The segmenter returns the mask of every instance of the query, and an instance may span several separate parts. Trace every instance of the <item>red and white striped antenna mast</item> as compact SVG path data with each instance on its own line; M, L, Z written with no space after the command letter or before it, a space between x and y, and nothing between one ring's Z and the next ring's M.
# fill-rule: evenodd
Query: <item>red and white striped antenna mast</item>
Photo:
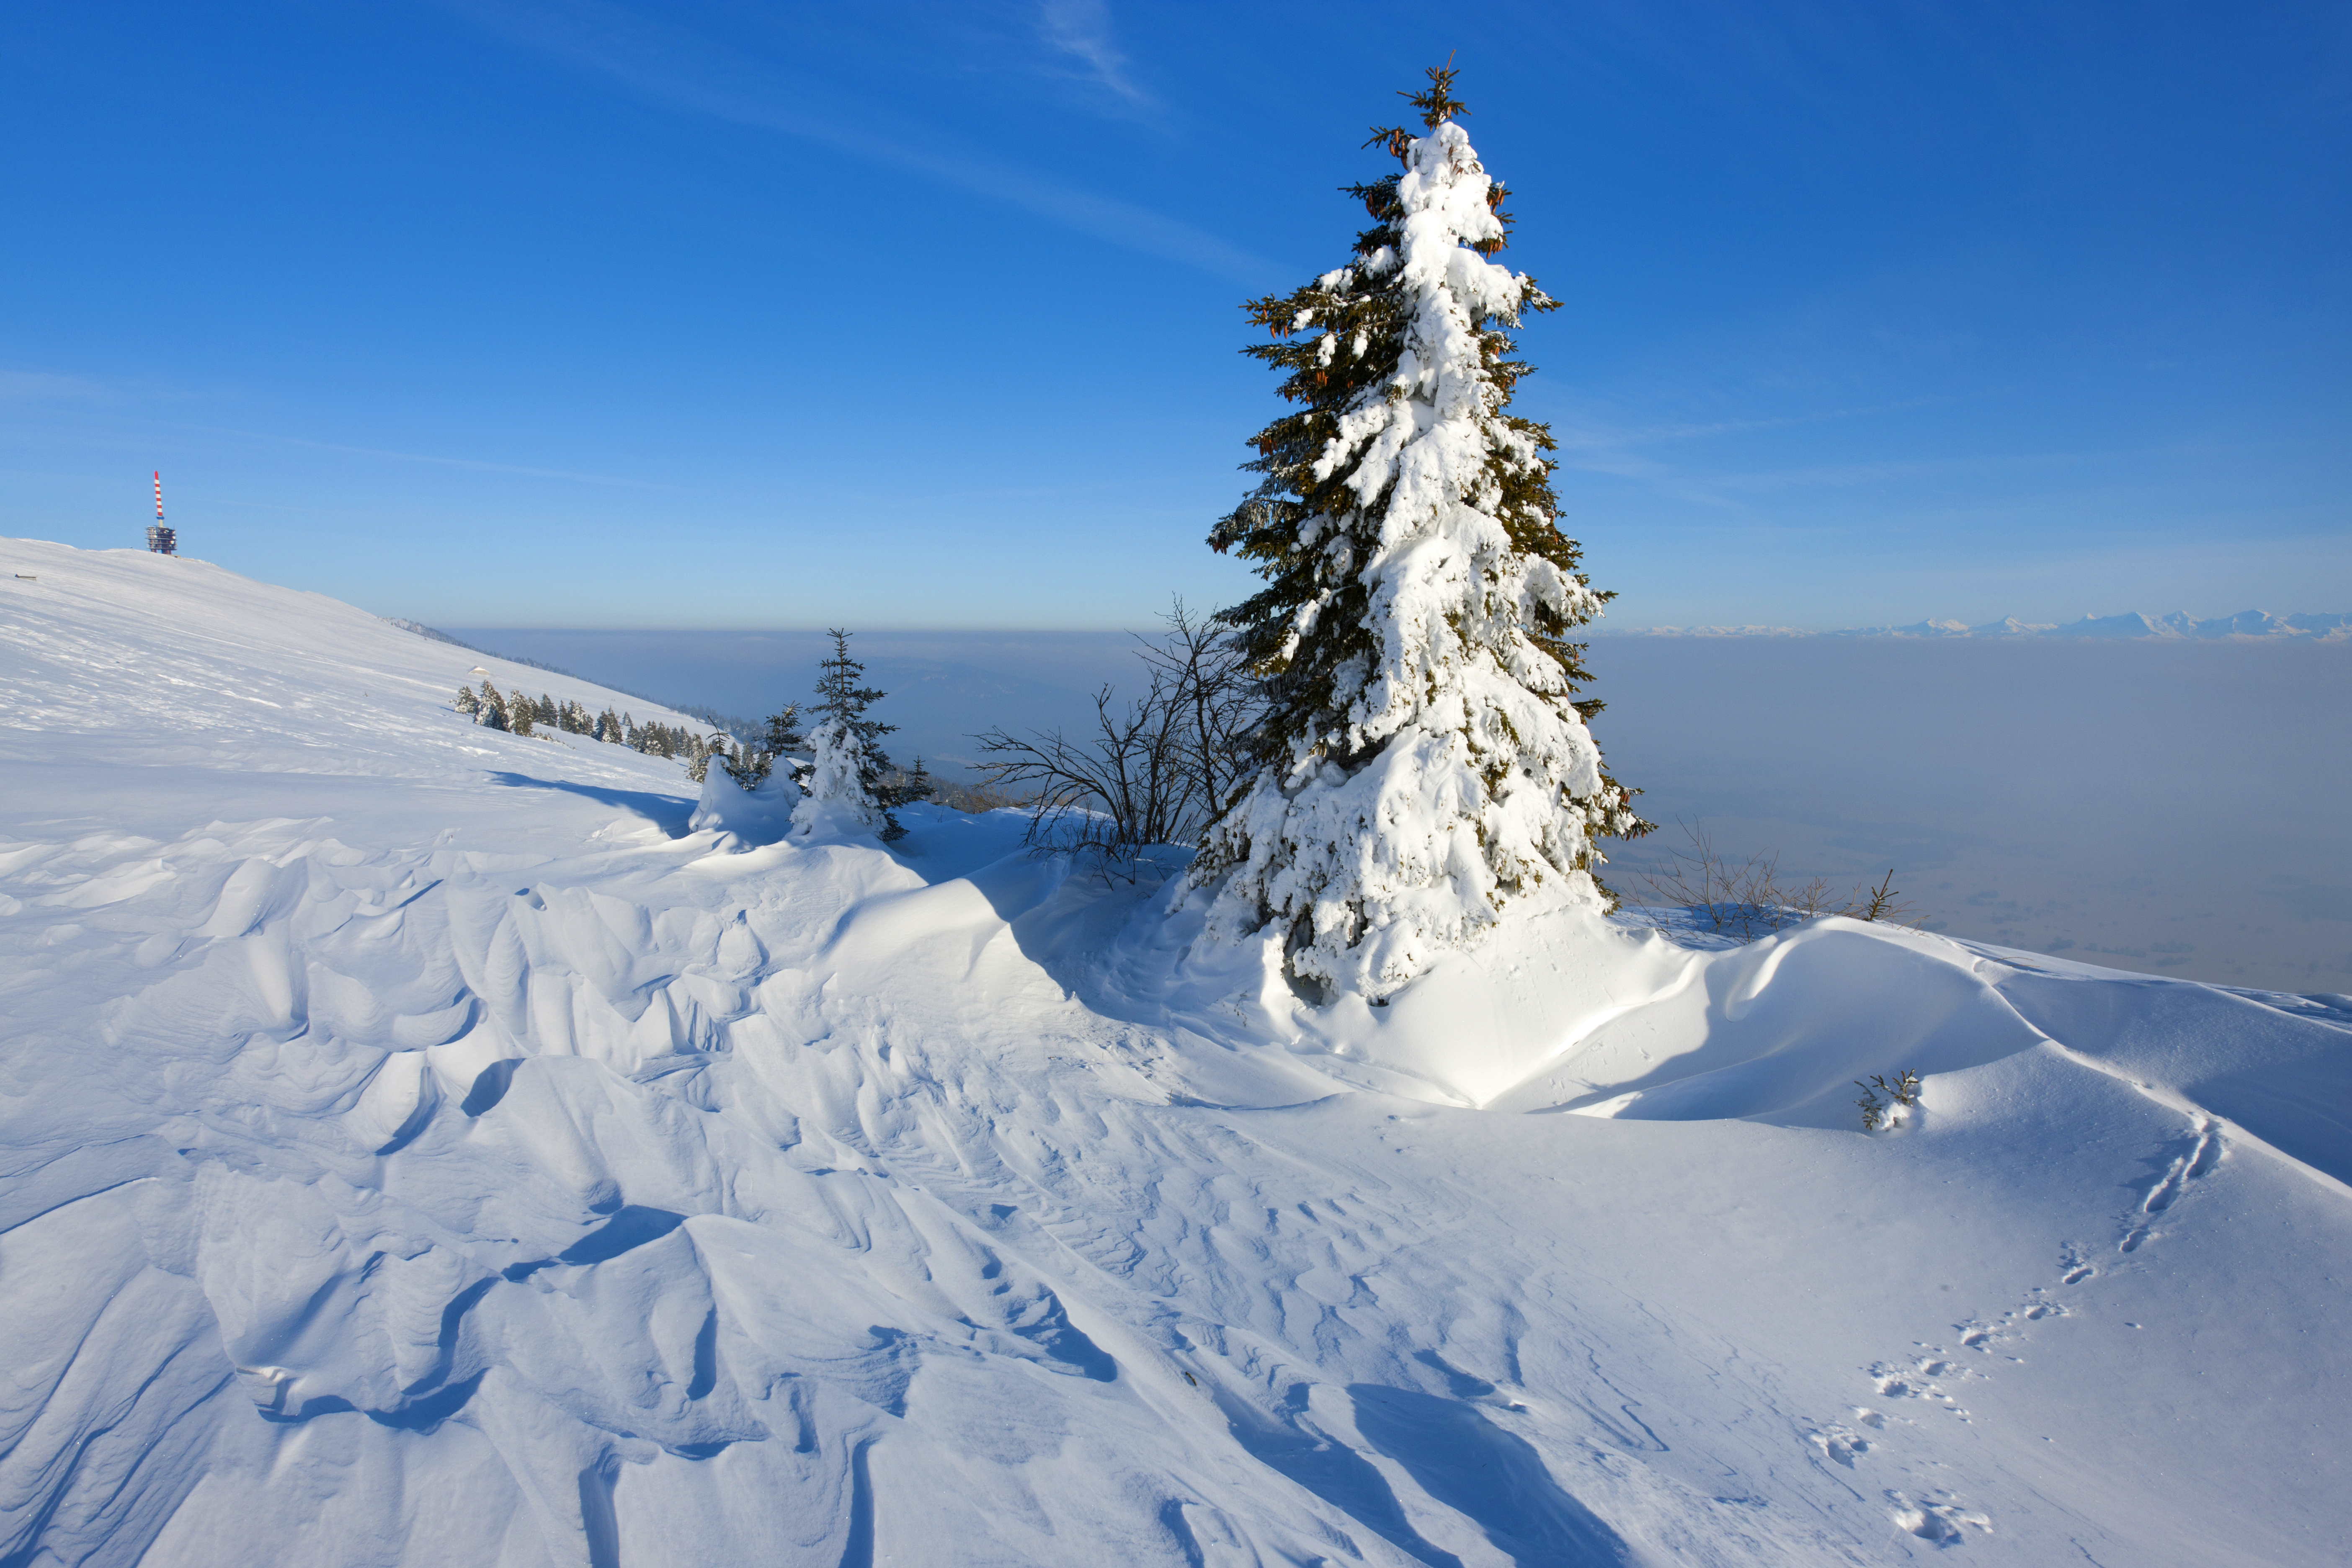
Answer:
M175 531L163 525L164 515L160 474L159 469L153 474L156 522L147 530L147 542L151 552L168 555L174 554L176 547Z

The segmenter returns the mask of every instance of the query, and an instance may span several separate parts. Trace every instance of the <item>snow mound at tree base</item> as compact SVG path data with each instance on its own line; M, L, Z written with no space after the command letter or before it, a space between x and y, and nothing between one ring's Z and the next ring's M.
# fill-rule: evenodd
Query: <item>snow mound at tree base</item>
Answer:
M435 645L220 574L200 636L136 598L173 568L98 561L59 603L12 602L0 678L48 717L0 733L0 1560L190 1563L1812 1563L1922 1559L1959 1542L1987 1563L2324 1562L2351 1520L2312 1467L2352 1443L2340 1259L2351 1243L2342 1001L2250 997L1832 921L1743 949L1708 950L1580 916L1520 925L1377 1008L1307 1006L1263 951L1192 949L1154 886L1023 851L1021 816L910 807L901 843L727 843L675 765L603 747L489 736L447 713ZM1906 1067L1927 1073L1921 1114L1865 1137L1840 1078ZM124 720L160 681L170 706Z
M736 852L775 843L793 833L795 809L803 800L803 791L779 770L750 790L738 785L721 766L714 764L707 771L698 799L688 824L689 831L711 834L718 848Z
M1382 1006L1350 996L1319 1007L1287 985L1270 943L1205 960L1190 948L1197 923L1138 919L1124 935L1136 950L1127 990L1165 998L1162 1015L1242 1050L1265 1040L1339 1082L1449 1105L1625 1120L1751 1120L1782 1126L1858 1131L1861 1080L1916 1069L1946 1096L1968 1070L2042 1049L2138 1086L2173 1106L2196 1101L2319 1171L2352 1184L2352 1060L2340 999L2246 993L2111 970L1842 918L1823 918L1748 944L1673 940L1641 916L1601 920L1565 910L1517 922L1471 952L1452 955ZM1168 981L1153 985L1153 963L1167 965ZM1107 986L1099 1005L1118 1005L1118 988Z

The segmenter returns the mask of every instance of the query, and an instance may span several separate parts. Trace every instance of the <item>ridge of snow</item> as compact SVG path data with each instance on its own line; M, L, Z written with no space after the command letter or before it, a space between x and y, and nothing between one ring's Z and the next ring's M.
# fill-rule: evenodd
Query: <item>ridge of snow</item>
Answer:
M1023 849L1024 816L909 806L904 841L743 844L674 763L569 736L564 745L479 731L448 710L450 652L341 605L184 561L1 540L0 674L0 1557L19 1562L541 1563L1802 1563L1916 1561L1958 1542L1987 1563L2307 1563L2352 1524L2323 1456L2352 1449L2342 1263L2352 1239L2352 999L2233 992L1832 919L1743 947L1564 914L1516 920L1381 1005L1303 1005L1272 947L1201 944L1199 911ZM1921 1070L1921 1105L1890 1133L1855 1131L1853 1078Z

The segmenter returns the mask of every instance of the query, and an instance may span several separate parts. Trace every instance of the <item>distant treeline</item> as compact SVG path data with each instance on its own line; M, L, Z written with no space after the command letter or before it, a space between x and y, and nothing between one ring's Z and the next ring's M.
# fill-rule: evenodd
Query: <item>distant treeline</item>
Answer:
M733 759L726 735L718 733L699 738L686 729L651 721L640 725L628 712L616 712L608 706L602 713L592 713L578 701L559 701L547 693L534 699L521 692L502 693L485 678L478 693L471 686L460 687L453 706L482 727L536 739L542 729L588 737L602 742L623 745L644 753L685 761L690 777L700 783L711 759Z
M762 742L765 731L763 723L739 715L728 714L704 705L667 703L663 705L674 710L701 720L713 728L729 733L741 745L756 747ZM627 696L640 694L624 691ZM624 690L616 687L611 689Z
M731 735L740 744L757 745L763 729L757 721L698 704L672 702L604 680L589 682L699 720ZM426 638L516 664L584 681L590 679L569 669L538 658L487 649L423 624L397 617L386 617L387 623Z

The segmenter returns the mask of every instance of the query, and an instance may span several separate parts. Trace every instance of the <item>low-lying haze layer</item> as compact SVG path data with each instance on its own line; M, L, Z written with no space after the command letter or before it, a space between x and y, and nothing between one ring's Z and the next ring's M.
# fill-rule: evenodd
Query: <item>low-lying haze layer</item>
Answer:
M1842 887L1895 868L1896 884L1927 929L2149 972L2300 992L2352 990L2352 829L2336 799L2352 770L2352 648L2339 644L1647 637L1607 640L1594 649L1595 694L1610 703L1595 728L1619 777L1645 790L1641 807L1665 830L1616 853L1612 883L1638 902L1641 869L1685 842L1676 821L1702 821L1719 850L1737 855L1778 851L1784 882L1824 876ZM876 711L901 726L893 751L953 770L975 760L974 731L1088 723L1097 686L1133 684L1132 637L1118 633L869 632L853 641L873 684L891 694ZM478 629L455 635L632 689L756 717L808 694L822 633L583 632Z

